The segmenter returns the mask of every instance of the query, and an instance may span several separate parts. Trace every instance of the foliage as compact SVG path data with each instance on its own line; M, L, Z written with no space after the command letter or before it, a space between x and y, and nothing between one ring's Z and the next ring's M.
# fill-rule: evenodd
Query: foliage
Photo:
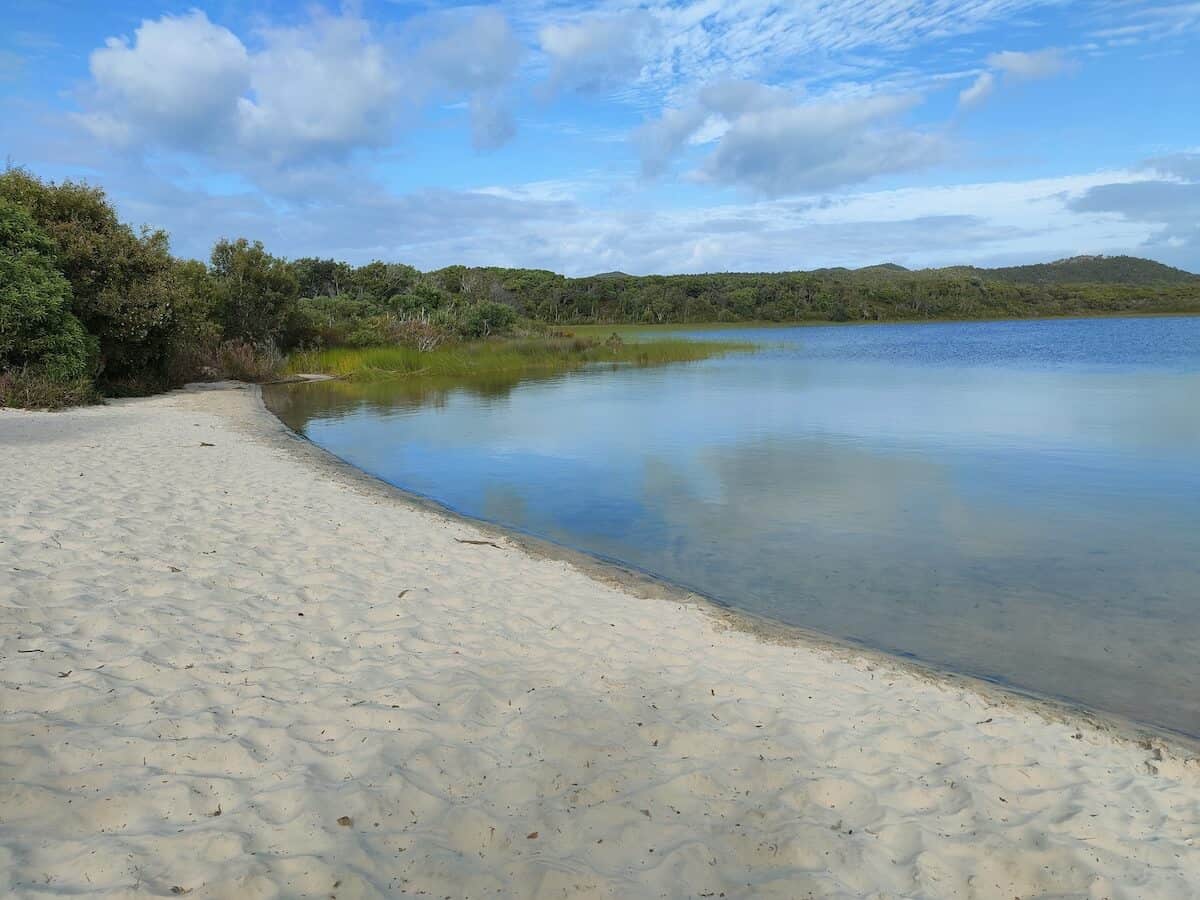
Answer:
M36 225L27 210L8 201L0 200L0 370L27 370L27 378L43 377L67 382L88 377L94 364L96 344L70 310L71 287L56 268L53 243Z
M168 358L164 374L166 382L170 385L213 378L219 374L219 358L218 349L221 338L221 328L217 320L218 298L215 284L204 264L194 260L176 261L173 274L178 291L173 304L173 329L169 338Z
M484 338L510 332L516 323L516 312L509 306L493 301L485 301L470 307L462 320L461 331L465 337L476 338Z
M260 241L250 242L243 237L233 241L222 239L214 246L211 257L211 275L214 281L218 313L227 339L259 343L273 342L282 331L289 312L298 298L299 290L296 278L287 262L268 253Z
M167 235L161 231L143 231L140 235L120 222L102 190L83 184L66 181L56 184L45 183L21 169L11 169L0 175L0 197L25 207L54 244L57 267L72 286L72 310L85 329L98 340L100 374L106 382L163 372L169 355L169 341L173 326L172 303L181 291L171 276L175 265L169 253Z
M1045 264L983 269L972 267L956 267L946 271L973 275L990 280L1024 284L1115 284L1135 285L1196 284L1197 275L1150 260L1127 256L1098 256L1077 256Z

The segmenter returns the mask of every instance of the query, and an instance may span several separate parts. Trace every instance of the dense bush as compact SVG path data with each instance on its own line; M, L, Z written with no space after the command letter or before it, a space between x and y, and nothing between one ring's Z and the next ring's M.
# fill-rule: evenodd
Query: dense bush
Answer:
M509 306L496 302L486 301L470 307L463 317L460 330L464 337L479 338L508 333L512 330L517 318L515 311Z
M88 333L98 340L98 373L104 382L160 376L165 372L173 328L172 305L181 292L173 276L175 262L169 254L167 235L160 231L145 231L139 234L120 222L102 190L73 182L45 183L19 168L0 173L0 198L24 207L53 243L56 266L71 285L71 309Z
M266 252L262 243L241 238L235 241L219 240L212 251L210 272L215 286L216 305L226 338L254 343L274 342L282 333L288 316L299 296L298 281L288 263Z
M88 378L95 363L96 343L70 311L71 286L55 266L54 246L48 237L38 228L27 210L8 201L0 200L0 371L21 372L27 379L45 378L64 382Z

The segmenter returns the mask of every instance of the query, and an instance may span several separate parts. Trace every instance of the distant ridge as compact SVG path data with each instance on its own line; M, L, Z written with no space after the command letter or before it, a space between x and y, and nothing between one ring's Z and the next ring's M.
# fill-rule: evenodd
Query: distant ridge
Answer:
M876 282L887 281L902 281L931 276L978 279L1011 284L1059 285L1074 284L1151 285L1187 285L1200 284L1200 275L1148 259L1130 256L1080 255L1045 263L991 268L967 265L914 269L892 262L881 263L853 269L841 266L783 272L725 272L709 274L771 275L810 275ZM620 271L611 271L569 280L623 280L640 278ZM669 278L689 276L657 276Z
M989 280L1027 284L1066 284L1070 283L1113 284L1182 284L1200 281L1200 276L1152 260L1129 256L1081 255L1042 264L993 268L966 266L927 270L951 274L971 275Z

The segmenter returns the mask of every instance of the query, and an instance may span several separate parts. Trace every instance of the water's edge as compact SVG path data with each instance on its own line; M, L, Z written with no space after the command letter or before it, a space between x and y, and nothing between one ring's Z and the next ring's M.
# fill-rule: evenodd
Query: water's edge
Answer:
M1178 756L1190 758L1200 753L1200 736L1138 721L1078 703L1041 694L1000 681L961 672L755 614L626 563L542 538L483 518L466 515L430 497L405 489L359 468L287 425L271 408L262 389L255 384L252 390L268 433L281 448L304 459L322 473L332 475L362 489L434 515L455 524L463 524L536 557L566 563L588 577L642 599L663 600L698 607L724 627L733 628L770 643L804 646L848 660L860 660L918 678L964 686L998 705L1015 705L1030 709L1047 720L1085 724L1118 740L1145 743L1151 740L1174 748ZM293 389L280 384L278 390Z

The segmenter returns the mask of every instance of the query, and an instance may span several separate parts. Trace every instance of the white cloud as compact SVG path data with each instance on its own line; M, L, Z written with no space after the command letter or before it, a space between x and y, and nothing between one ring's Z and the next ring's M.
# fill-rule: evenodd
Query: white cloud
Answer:
M1093 186L1070 201L1070 208L1076 212L1105 214L1118 222L1149 226L1150 232L1141 245L1142 252L1153 253L1157 258L1194 271L1200 267L1200 153L1183 152L1146 161L1145 168L1151 174L1134 181L1115 180Z
M326 155L340 156L358 146L382 146L390 142L399 107L400 84L398 74L381 45L373 39L367 22L350 16L336 17L319 14L312 22L298 27L263 30L264 49L252 57L251 96L239 97L241 140L255 152L268 153L275 163Z
M538 37L541 49L554 61L549 83L552 89L572 89L586 91L601 91L639 75L644 60L651 52L651 42L657 33L656 20L644 10L633 10L615 15L587 16L567 24L550 24L541 28Z
M966 109L977 107L992 94L995 86L995 77L991 72L985 71L979 75L969 87L960 92L958 100L959 106Z
M95 85L82 121L97 137L121 143L142 140L153 140L180 147L210 143L237 126L237 103L250 86L251 68L249 54L240 40L229 30L211 23L203 12L194 11L186 15L142 22L131 42L123 38L110 38L103 47L91 53L89 64Z
M585 0L564 17L561 4L548 0L509 0L509 7L521 30L552 37L542 44L553 68L560 58L588 57L603 71L604 54L583 51L593 46L608 46L613 56L630 62L617 68L634 78L617 95L643 109L678 106L702 84L723 78L765 81L781 70L789 71L794 79L823 84L846 78L877 80L880 74L894 69L896 58L918 44L977 33L1006 18L1059 2L1055 0L883 0L870 3L831 3L826 0L652 0ZM634 58L618 40L621 28L599 24L626 21L632 9L655 22L651 40L641 40L634 70Z
M640 153L644 173L650 176L661 175L692 135L698 131L708 118L708 111L697 105L679 109L666 109L658 119L645 123L634 132L633 139Z
M445 16L440 35L423 43L414 56L414 64L409 68L412 77L425 83L428 89L467 92L498 90L512 78L520 61L522 49L508 22L501 13L493 9L483 9L466 15Z
M202 11L141 22L131 40L113 37L91 55L92 84L82 97L84 112L77 117L100 140L132 148L163 146L213 156L234 167L270 178L269 166L312 165L331 159L344 159L356 149L390 146L403 113L437 96L466 97L471 116L473 143L482 150L500 145L514 133L514 123L503 96L516 71L522 51L505 18L493 9L454 16L440 33L407 53L397 52L376 35L369 22L351 11L335 16L316 9L308 21L292 27L262 27L253 52L231 30L212 23Z
M697 175L704 180L723 184L748 186L764 195L775 196L804 191L822 191L862 182L879 175L925 167L943 156L942 140L927 134L891 126L888 121L915 104L916 97L883 96L837 103L819 103L749 112L737 118L712 155L705 160Z
M1044 79L1064 72L1069 66L1069 61L1063 52L1056 48L1047 48L1042 50L1029 52L1003 51L989 55L987 59L988 65L1014 78L1026 80Z
M1069 71L1074 65L1063 51L1057 48L1046 48L1038 51L1002 51L988 55L986 62L989 68L978 75L975 81L968 87L960 92L958 102L960 109L975 109L994 93L1000 77L1006 80L1030 81L1048 78Z
M659 175L698 133L716 141L716 147L691 174L692 180L744 187L769 197L805 191L820 191L860 183L878 175L911 170L932 164L944 154L942 138L896 125L895 120L919 101L913 95L880 95L798 103L788 91L748 82L720 81L703 88L695 104L665 111L659 119L645 123L633 137L641 153L644 174ZM712 118L719 117L725 128L712 129Z
M431 95L467 94L473 146L478 150L491 150L503 145L516 134L516 124L505 95L506 88L516 73L523 51L507 20L496 10L486 9L469 15L448 17L449 26L437 37L424 43L414 55L409 71L414 84L424 93Z

